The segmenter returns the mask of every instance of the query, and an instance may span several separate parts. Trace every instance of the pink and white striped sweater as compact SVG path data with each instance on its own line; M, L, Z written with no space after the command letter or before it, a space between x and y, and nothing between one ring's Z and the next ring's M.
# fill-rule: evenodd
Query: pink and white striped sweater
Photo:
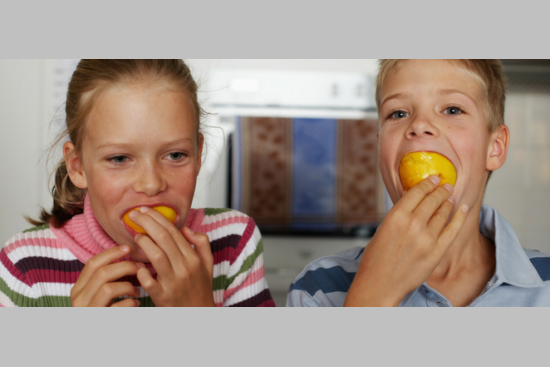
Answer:
M93 214L88 197L86 197L83 214L75 216L59 229L46 225L27 230L12 237L0 251L0 306L71 306L70 291L87 261L94 256L117 245L103 230ZM209 238L214 259L213 280L213 292L214 300L218 306L275 306L264 277L263 250L261 235L252 218L231 209L191 209L185 225L194 231L206 233ZM125 281L130 281L141 290L139 299L141 306L155 306L149 296L140 286L136 277L124 277Z

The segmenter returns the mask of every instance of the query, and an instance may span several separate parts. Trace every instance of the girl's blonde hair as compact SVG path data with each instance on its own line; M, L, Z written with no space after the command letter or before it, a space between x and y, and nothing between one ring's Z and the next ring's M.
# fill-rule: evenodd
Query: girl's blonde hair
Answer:
M79 63L71 78L68 88L65 110L66 114L66 127L49 149L53 149L68 136L79 155L82 151L82 143L87 127L86 121L99 95L106 89L118 83L138 83L143 84L164 83L168 86L187 94L195 112L197 131L197 139L200 139L200 118L204 115L204 111L199 104L197 94L198 87L187 65L181 59L169 60L87 60L83 59ZM51 212L42 209L40 220L35 220L26 216L27 221L36 226L47 224L52 225L56 228L62 227L65 223L75 215L83 213L83 206L86 190L77 187L70 181L64 157L57 164L55 170L55 183L51 190L54 202Z
M496 59L489 59L485 60L479 59L461 59L459 60L449 60L462 69L477 80L482 86L485 98L485 108L489 131L493 132L499 126L504 124L504 117L506 86L506 79L503 70L503 66L500 60ZM386 80L392 70L401 66L405 60L401 59L383 59L379 61L379 71L376 83L376 93L375 95L378 111L380 111L381 103L381 91Z

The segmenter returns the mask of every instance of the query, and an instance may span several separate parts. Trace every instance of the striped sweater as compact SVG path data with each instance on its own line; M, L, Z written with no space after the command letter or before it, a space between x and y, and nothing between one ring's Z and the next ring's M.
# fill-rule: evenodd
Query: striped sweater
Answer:
M84 266L90 258L109 248L118 246L102 229L92 212L88 197L86 197L83 214L75 216L59 229L46 225L29 229L12 237L0 251L0 306L71 306L70 293ZM252 218L231 209L191 209L185 225L194 231L206 233L209 237L214 260L213 277L213 297L217 306L275 306L264 277L263 250L261 235ZM140 306L155 306L150 297L140 286L137 277L124 277L120 280L129 281L140 289Z

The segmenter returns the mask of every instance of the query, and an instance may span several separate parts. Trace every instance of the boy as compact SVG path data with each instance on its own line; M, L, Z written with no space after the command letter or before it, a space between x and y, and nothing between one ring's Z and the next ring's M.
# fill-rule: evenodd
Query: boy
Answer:
M367 247L349 250L336 255L319 259L308 265L292 284L286 306L550 306L550 257L539 252L522 249L513 229L496 210L481 203L490 173L505 164L510 132L504 123L505 84L501 63L497 60L381 60L377 83L376 98L380 124L379 137L379 165L385 185L394 204ZM418 151L438 152L448 158L458 171L456 185L439 185L439 177L432 176L405 192L399 178L399 162L405 154Z

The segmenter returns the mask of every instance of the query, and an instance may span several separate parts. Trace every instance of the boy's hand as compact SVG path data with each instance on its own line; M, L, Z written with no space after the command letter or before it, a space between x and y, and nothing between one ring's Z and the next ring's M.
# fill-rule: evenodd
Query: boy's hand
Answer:
M448 184L437 187L440 181L437 176L431 176L409 190L395 206L391 209L364 251L356 276L348 292L344 306L397 306L407 294L425 282L443 258L447 250L458 234L465 221L468 209L465 205L458 209L450 223L444 228L453 209L454 199L451 195L454 188Z
M141 268L136 274L141 285L151 297L156 306L216 306L213 297L213 258L208 237L201 233L195 233L186 228L181 232L168 220L155 210L140 208L140 212L134 211L130 214L131 220L146 230L147 235L137 235L135 241L143 250L158 273L155 280L147 268Z
M144 266L143 264L126 261L115 263L112 262L129 254L130 250L129 246L117 246L101 253L95 256L88 261L84 267L77 281L71 290L71 305L74 307L104 307L108 306L115 307L135 307L139 306L139 301L129 298L113 304L113 299L121 296L139 297L139 289L135 287L129 282L114 282L120 278L126 276L136 275L140 266Z

